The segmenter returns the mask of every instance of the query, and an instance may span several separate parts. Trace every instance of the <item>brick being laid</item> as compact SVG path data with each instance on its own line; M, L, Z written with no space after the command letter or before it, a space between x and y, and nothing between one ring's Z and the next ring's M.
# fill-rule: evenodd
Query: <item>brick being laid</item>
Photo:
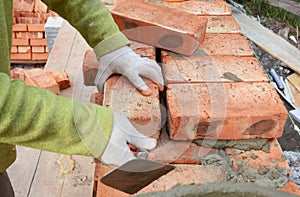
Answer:
M165 78L167 84L182 83L225 82L241 81L248 82L267 82L269 81L263 69L258 62L256 58L252 57L221 56L208 56L204 54L198 56L196 55L189 57L174 55L170 54L163 57L163 71Z
M207 19L181 11L167 7L150 3L137 1L127 1L127 2L119 5L111 11L114 19L123 33L130 39L156 47L165 49L186 55L190 55L195 51L199 44L203 42L205 34L207 22Z
M159 137L161 126L161 115L159 99L159 91L157 85L151 82L146 83L152 91L152 95L148 96L143 96L130 82L125 76L121 77L121 76L114 75L107 80L104 87L104 92L103 105L105 106L112 107L113 109L123 113L131 122L136 129L145 135L158 139Z
M169 113L169 131L171 139L177 140L210 139L226 139L230 140L256 138L274 138L281 137L287 116L287 112L281 100L271 84L262 82L260 83L232 82L234 83L205 83L183 84L172 84L168 85L166 93L167 97L167 102Z
M181 10L192 14L199 15L231 15L232 12L226 2L227 1L221 0L205 1L193 0L178 2L166 2L163 0L144 0L145 2L149 2L161 5L175 9Z

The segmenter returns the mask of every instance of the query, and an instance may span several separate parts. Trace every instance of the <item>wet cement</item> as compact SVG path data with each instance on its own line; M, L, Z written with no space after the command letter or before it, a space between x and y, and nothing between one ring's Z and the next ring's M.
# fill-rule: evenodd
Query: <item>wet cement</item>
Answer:
M200 146L201 146L209 148L223 149L228 148L233 148L246 151L253 150L262 150L269 153L270 152L269 141L268 139L246 139L244 140L199 140L194 140L193 142Z
M217 184L192 185L177 185L171 189L167 191L161 192L152 192L147 194L135 195L138 197L158 197L156 196L163 197L200 197L198 196L205 197L249 197L291 197L296 196L291 194L270 188L267 188L252 184L237 184L227 183L221 184Z

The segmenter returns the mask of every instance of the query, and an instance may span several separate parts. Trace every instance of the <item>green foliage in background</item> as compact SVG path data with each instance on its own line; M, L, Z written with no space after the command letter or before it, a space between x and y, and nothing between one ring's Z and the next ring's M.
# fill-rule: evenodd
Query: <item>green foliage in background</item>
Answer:
M296 27L300 28L300 17L293 14L281 8L276 7L271 5L269 5L267 0L235 0L237 3L242 4L249 15L257 16L258 15L261 17L266 17L279 18L286 22L287 22L291 25L296 28ZM300 2L300 0L296 1Z

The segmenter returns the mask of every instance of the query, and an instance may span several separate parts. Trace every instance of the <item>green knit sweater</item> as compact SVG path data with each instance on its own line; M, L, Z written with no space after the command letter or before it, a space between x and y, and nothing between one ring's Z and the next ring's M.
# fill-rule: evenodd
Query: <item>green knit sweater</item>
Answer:
M0 0L0 111L0 173L8 168L14 161L16 157L16 152L15 145L25 146L59 153L70 154L75 154L99 157L102 153L109 138L113 122L113 117L111 109L70 99L65 97L57 96L49 91L35 87L27 86L20 80L11 81L9 77L11 40L12 36L12 0ZM99 57L129 43L125 36L119 31L110 14L108 9L102 4L100 0L44 0L48 7L70 22L83 36Z

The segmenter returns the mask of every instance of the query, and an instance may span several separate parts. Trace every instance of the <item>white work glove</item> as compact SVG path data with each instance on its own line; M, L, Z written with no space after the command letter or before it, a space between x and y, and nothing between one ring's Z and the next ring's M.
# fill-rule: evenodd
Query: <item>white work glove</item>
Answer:
M129 143L135 146L140 149L144 149L151 150L155 148L158 142L153 138L147 137L137 131L129 121L126 116L119 112L114 111L114 121L111 135L108 143L101 157L102 161L107 164L121 165L131 160L136 158L132 152L131 152L129 147L127 143Z
M100 93L103 93L103 89L105 81L114 73L123 75L127 77L132 83L142 94L146 96L151 95L151 91L142 79L141 76L148 78L158 85L160 91L164 90L163 89L163 78L160 66L156 62L145 57L142 57L136 54L132 49L127 46L124 46L99 58L99 65L98 72L95 79L95 83Z

